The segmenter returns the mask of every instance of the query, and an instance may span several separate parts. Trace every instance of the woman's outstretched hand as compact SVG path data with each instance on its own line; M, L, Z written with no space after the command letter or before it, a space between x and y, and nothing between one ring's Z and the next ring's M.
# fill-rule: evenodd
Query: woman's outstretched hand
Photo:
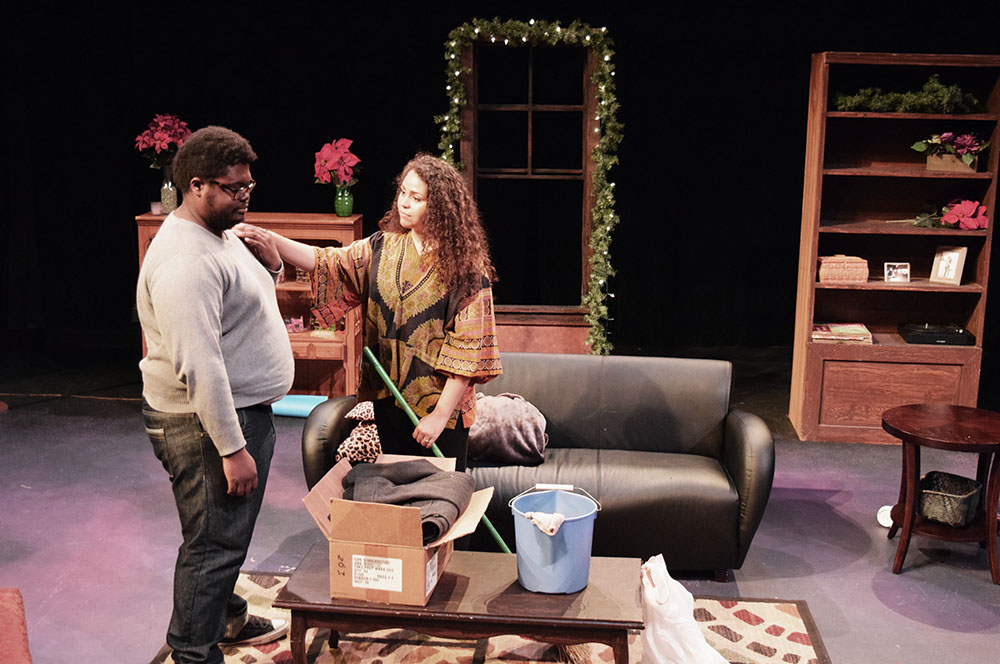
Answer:
M274 236L270 231L248 223L240 223L232 228L233 233L243 241L262 264L273 272L281 267L281 259Z

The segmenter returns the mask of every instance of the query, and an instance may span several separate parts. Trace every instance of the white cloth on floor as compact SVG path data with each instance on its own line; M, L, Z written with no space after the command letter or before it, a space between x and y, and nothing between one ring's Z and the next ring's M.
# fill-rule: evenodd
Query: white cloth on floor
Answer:
M556 534L564 521L566 517L559 513L527 512L524 517L528 519L538 528L547 535L552 536Z
M662 554L657 554L644 563L641 569L643 593L643 620L646 628L642 631L643 662L662 664L727 664L727 660L707 643L694 618L694 602L692 594L668 574Z

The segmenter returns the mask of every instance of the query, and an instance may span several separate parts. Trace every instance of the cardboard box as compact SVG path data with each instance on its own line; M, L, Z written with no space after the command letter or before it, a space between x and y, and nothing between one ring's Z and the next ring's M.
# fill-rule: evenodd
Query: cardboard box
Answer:
M320 480L302 501L330 543L331 597L422 606L426 604L451 558L455 539L474 532L493 495L493 487L474 492L470 503L449 530L433 542L423 546L419 508L343 500L343 480L352 466L343 459ZM445 470L454 470L455 459L446 458L381 455L375 463L392 463L405 460L425 459Z

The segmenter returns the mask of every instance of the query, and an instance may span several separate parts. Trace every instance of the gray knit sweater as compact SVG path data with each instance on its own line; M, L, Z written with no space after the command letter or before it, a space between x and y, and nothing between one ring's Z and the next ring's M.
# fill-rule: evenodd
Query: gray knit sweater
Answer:
M144 399L155 409L166 412L195 412L221 455L236 452L246 444L234 409L277 400L285 395L293 382L294 364L287 333L277 306L273 276L262 266L238 238L226 231L221 238L196 224L171 214L166 218L145 255L137 286L137 309L149 351L141 363Z

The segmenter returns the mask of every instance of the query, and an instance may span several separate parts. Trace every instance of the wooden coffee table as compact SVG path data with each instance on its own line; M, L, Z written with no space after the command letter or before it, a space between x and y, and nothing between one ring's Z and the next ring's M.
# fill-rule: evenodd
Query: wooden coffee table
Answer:
M329 547L324 542L310 549L274 602L274 606L291 610L290 641L295 664L306 664L305 633L309 628L320 627L332 630L330 645L336 647L340 633L365 632L391 628L406 629L439 637L472 639L511 634L559 645L595 642L612 646L616 664L628 664L628 631L643 629L641 605L640 558L592 558L589 585L581 592L565 595L548 595L525 591L517 582L516 555L507 554L456 551L426 607L418 607L329 598Z
M1000 492L1000 413L968 407L937 404L913 404L885 410L882 417L882 428L903 441L902 473L898 503L890 510L893 522L888 534L890 540L901 528L901 532L892 572L900 573L912 533L949 541L976 542L986 545L993 584L1000 584L1000 562L998 558L997 527L997 511ZM916 508L920 471L920 446L945 450L978 454L977 478L986 488L985 496L981 495L974 519L965 527L955 527L925 519L918 514Z

